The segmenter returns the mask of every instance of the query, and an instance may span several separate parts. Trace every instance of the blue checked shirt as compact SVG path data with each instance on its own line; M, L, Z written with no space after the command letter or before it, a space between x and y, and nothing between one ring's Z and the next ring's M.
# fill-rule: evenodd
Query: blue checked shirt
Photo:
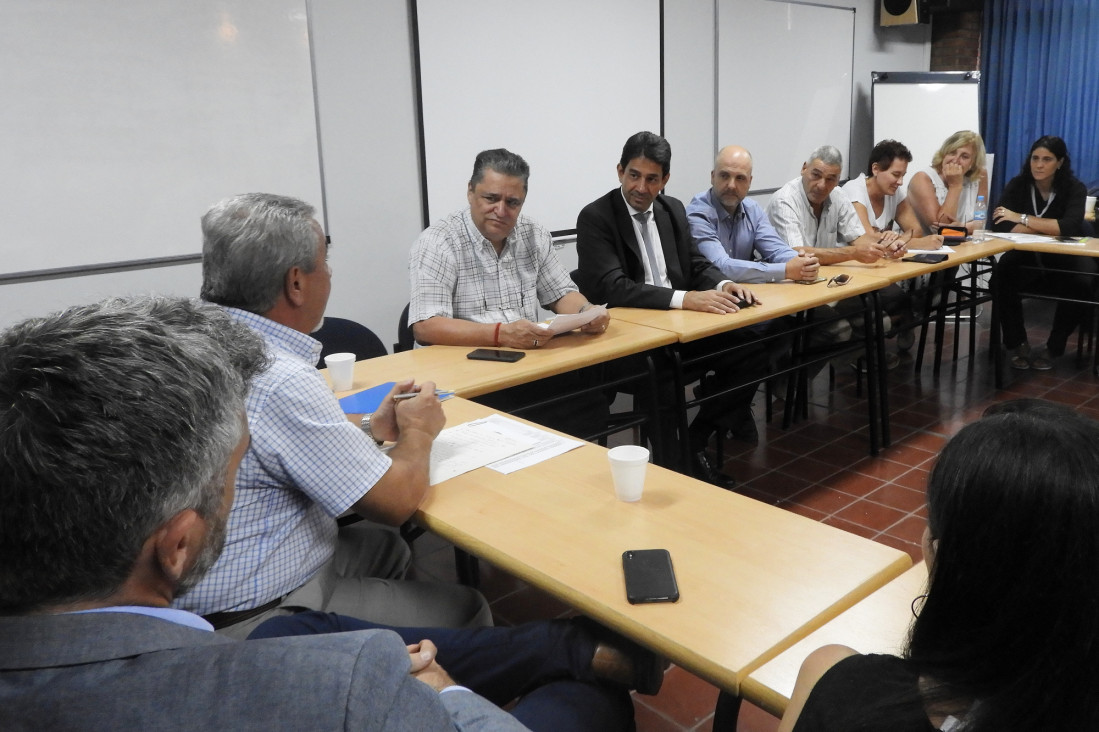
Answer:
M238 472L224 551L207 576L172 605L202 615L255 608L302 586L333 554L338 536L335 518L364 496L389 468L392 463L359 428L347 420L327 383L315 367L322 345L309 336L252 313L226 307L229 314L261 335L273 360L272 367L253 381L245 406L252 440Z

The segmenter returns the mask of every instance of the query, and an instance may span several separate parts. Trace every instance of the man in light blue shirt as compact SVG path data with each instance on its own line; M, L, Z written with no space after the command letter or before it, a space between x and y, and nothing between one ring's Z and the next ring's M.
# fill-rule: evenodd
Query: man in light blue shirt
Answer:
M175 606L205 616L223 633L242 638L267 617L308 609L340 613L390 625L453 627L492 625L488 605L475 589L455 584L410 581L402 578L411 558L406 543L391 529L412 517L427 491L430 446L446 421L431 382L425 382L418 396L398 402L387 398L367 420L346 415L316 367L321 344L309 335L322 323L331 287L328 244L311 206L294 198L256 192L232 197L215 205L203 216L203 298L226 308L232 318L262 336L273 366L254 380L246 405L252 440L240 467L225 551L200 584L177 599ZM363 522L337 529L336 518L349 510L385 526ZM386 455L377 447L381 440L396 443ZM413 388L410 379L394 387L401 392Z
M691 234L702 253L729 279L745 283L776 282L786 279L811 281L816 278L819 267L818 259L812 254L800 255L778 235L761 207L747 196L751 184L753 167L751 154L740 146L728 146L718 151L711 174L711 188L696 195L686 208Z

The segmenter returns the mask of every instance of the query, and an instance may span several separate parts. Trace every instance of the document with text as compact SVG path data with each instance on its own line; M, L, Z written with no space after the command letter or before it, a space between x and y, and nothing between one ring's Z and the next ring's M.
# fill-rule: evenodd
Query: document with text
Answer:
M435 439L431 450L429 482L434 485L453 477L486 465L499 472L507 474L569 451L585 444L581 441L560 436L497 414L445 429Z

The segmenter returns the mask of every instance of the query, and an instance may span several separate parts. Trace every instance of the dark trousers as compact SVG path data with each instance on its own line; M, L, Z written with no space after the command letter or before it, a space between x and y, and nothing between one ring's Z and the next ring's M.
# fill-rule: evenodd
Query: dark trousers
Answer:
M994 303L1000 323L1004 347L1013 349L1027 342L1021 292L1025 291L1081 299L1094 298L1098 279L1095 274L1099 269L1099 263L1093 257L1042 253L1013 250L1003 254L995 267L991 281ZM1064 353L1068 337L1090 312L1090 306L1069 302L1057 302L1047 346L1052 356L1059 356ZM1070 270L1073 274L1062 272L1043 272L1038 266L1059 270Z
M621 688L597 682L592 675L591 664L596 642L584 629L567 620L530 622L519 626L458 629L430 628L395 628L336 614L312 611L277 617L264 622L249 635L249 639L305 635L373 629L393 630L410 646L427 638L438 647L437 661L455 681L498 705L520 698L510 713L534 732L556 730L633 730L633 706L628 692Z

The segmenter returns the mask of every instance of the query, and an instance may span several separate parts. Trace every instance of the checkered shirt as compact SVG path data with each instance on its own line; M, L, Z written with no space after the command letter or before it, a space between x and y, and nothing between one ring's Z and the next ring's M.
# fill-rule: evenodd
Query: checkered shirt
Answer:
M229 314L261 335L273 360L272 367L253 381L245 406L252 440L238 471L224 552L205 578L172 605L202 615L255 608L302 586L334 553L337 535L335 518L366 494L392 463L360 429L347 420L329 386L315 367L322 345L309 336L252 313L226 307Z
M491 243L479 233L467 208L451 214L425 230L413 245L409 258L411 300L409 318L409 325L437 316L460 319L483 323L512 322L522 319L538 321L538 304L546 306L577 289L555 253L548 229L521 214L499 257Z

